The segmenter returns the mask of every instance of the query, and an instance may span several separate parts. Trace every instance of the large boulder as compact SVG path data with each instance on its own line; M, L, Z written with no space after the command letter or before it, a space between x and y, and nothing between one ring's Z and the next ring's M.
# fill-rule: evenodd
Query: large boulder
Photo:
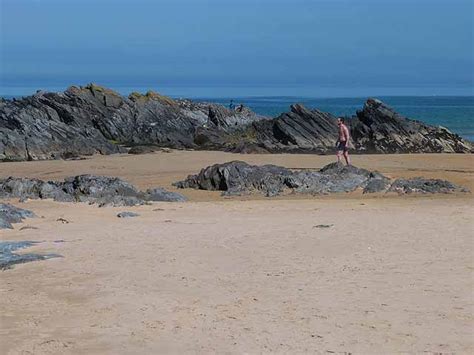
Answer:
M227 163L214 165L201 170L199 174L195 175L191 175L185 180L174 184L179 188L193 188L207 190L213 190L224 191L227 195L249 193L253 191L260 191L269 196L273 196L279 194L282 190L284 186L284 178L292 175L291 171L285 168L272 165L255 166L239 161L234 161Z
M257 166L238 161L234 161L222 164L216 164L201 170L200 174L188 176L185 180L175 183L178 188L190 188L223 191L223 195L240 195L255 192L259 192L267 196L275 196L285 192L313 194L325 194L341 192L349 192L373 184L367 192L377 192L387 189L387 184L379 184L379 190L372 182L373 180L388 181L388 179L381 174L350 166L334 163L328 165L318 171L303 170L299 171L293 171L286 168L272 165Z

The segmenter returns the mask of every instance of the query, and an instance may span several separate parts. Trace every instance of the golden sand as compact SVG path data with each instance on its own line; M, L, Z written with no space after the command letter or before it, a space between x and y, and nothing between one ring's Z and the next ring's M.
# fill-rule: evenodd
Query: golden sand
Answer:
M59 253L64 257L19 265L0 273L0 349L1 354L29 354L284 353L470 353L474 352L473 331L473 196L372 197L342 194L335 198L284 198L270 199L254 196L246 199L224 198L215 192L185 190L192 201L185 203L164 203L128 208L100 208L83 204L31 201L16 205L34 211L39 217L14 226L14 230L0 231L0 240L34 240L43 242L23 252ZM121 177L142 188L157 186L171 188L171 183L210 164L238 159L258 164L271 163L294 168L320 168L334 157L305 155L239 155L217 152L177 152L137 156L101 156L81 161L50 161L0 164L0 176L25 176L51 180L86 173ZM473 189L474 162L471 155L374 155L353 157L354 165L379 171L392 177L422 176L447 179ZM119 220L115 215L124 210L138 212L140 217ZM23 225L39 228L19 230Z

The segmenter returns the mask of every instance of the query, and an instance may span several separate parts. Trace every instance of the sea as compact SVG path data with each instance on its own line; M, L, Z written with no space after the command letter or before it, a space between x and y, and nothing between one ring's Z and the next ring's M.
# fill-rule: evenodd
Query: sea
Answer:
M376 96L381 100L406 117L424 122L431 125L442 126L470 141L474 141L474 96ZM204 97L194 96L193 100L217 103L228 106L233 99L235 105L243 104L259 114L271 117L275 117L290 110L290 104L300 103L311 109L317 109L338 116L350 117L363 108L366 97L342 98L319 98L288 96L223 97ZM5 98L20 97L11 95L2 95ZM169 95L175 98L182 97L177 95ZM128 92L119 91L124 95Z

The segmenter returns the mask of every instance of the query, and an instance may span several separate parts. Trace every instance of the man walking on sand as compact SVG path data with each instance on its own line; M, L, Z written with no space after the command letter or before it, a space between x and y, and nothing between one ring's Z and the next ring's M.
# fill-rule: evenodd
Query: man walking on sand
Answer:
M349 147L349 141L350 137L348 128L347 127L344 122L344 118L338 118L337 122L338 126L338 140L336 145L337 153L337 157L339 164L341 161L341 156L343 155L347 165L351 165L348 151Z

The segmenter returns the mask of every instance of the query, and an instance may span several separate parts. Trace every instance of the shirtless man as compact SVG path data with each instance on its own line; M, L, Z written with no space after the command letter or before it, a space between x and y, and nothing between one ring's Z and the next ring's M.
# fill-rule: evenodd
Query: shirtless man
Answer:
M338 126L339 137L336 145L337 151L337 156L338 162L341 162L341 156L343 155L347 165L351 165L348 150L349 141L350 137L348 128L347 127L344 123L344 119L342 118L338 118L337 122Z

